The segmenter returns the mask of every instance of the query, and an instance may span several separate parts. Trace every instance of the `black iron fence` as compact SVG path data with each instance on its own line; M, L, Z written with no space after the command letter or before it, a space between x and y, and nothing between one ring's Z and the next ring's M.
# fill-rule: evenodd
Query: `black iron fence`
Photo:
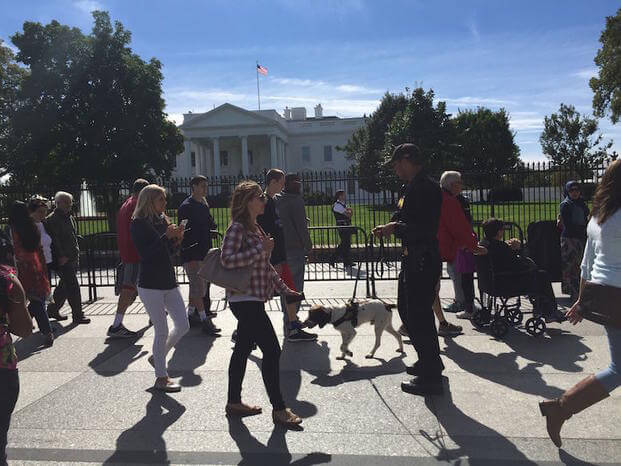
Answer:
M390 180L358 178L354 172L314 172L300 173L312 240L314 247L306 273L306 280L353 280L358 275L365 280L394 279L398 272L399 244L395 240L380 247L370 234L374 226L390 221L398 200L398 183ZM606 166L562 167L544 163L535 163L496 173L462 172L464 192L471 200L471 211L475 225L492 216L516 224L524 233L532 222L557 219L559 202L563 199L563 188L568 179L582 182L584 196L589 200ZM130 195L130 185L121 183L109 184L87 183L51 187L33 186L25 184L0 186L0 211L6 216L8 206L15 200L26 200L35 193L51 199L57 190L73 193L75 214L83 246L81 284L96 293L97 286L113 286L118 253L116 245L116 214L121 204ZM338 231L332 209L335 193L341 190L346 193L346 202L353 210L352 257L356 264L353 270L343 267L342 263L333 268L329 263L329 258L339 242ZM236 185L242 178L234 177L209 178L208 202L218 227L217 232L221 236L230 222L229 199ZM155 180L168 190L167 214L175 222L177 207L190 193L189 179ZM178 266L178 275L181 283L187 282L182 268ZM432 173L433 177L439 180L441 173ZM357 273L357 267L362 267L361 274Z

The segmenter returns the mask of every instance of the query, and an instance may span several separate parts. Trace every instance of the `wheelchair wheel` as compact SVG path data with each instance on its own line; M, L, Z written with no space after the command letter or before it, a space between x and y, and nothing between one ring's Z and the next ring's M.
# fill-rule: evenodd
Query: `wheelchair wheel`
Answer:
M544 319L540 317L532 317L527 320L525 325L527 332L531 335L536 336L540 336L545 332L546 328L546 324Z
M471 321L475 326L480 328L484 326L489 323L489 312L484 308L480 309L475 309L472 316Z
M507 333L509 329L509 323L506 318L502 317L496 317L492 322L490 326L491 334L498 338L502 337Z
M509 311L508 312L506 317L510 324L517 326L521 324L523 320L523 313L518 309L513 309Z

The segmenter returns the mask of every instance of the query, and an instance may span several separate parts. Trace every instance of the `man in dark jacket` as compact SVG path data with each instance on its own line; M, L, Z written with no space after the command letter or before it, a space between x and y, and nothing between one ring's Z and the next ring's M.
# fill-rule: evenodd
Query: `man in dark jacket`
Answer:
M273 197L281 193L285 182L285 173L278 169L270 169L266 175L266 203L263 215L257 216L257 221L263 230L274 239L274 247L269 261L289 288L297 290L291 271L287 261L285 239L281 220ZM288 325L287 340L292 342L313 341L317 339L317 335L304 331L297 315L298 305L294 303L286 304L286 298L281 297L281 306L286 314Z
M49 316L55 318L60 316L59 311L67 299L71 308L73 322L77 324L90 324L90 319L85 317L82 310L81 294L77 275L80 253L77 232L77 224L71 213L73 205L73 195L60 191L55 194L56 209L47 217L44 225L52 239L52 249L55 257L56 271L59 277L59 282L53 293L54 302L49 304L47 310Z
M181 257L185 271L189 279L190 309L189 315L190 323L199 322L203 331L209 335L218 336L221 329L217 328L211 320L209 290L210 284L205 282L198 274L201 263L212 246L212 240L211 231L217 228L206 199L208 185L206 177L199 175L192 178L190 182L192 194L182 202L178 210L178 220L179 224L185 223L185 229L182 244Z
M408 393L420 395L443 394L443 387L441 375L444 367L440 357L440 351L432 306L435 298L436 288L441 272L441 261L437 236L441 213L442 193L438 184L428 176L423 166L425 157L415 144L401 144L394 149L391 159L391 163L397 176L406 183L401 188L398 210L389 224L377 226L373 231L374 235L387 237L394 234L403 240L402 263L398 286L398 307L399 313L418 355L418 360L415 366L408 368L407 372L416 377L410 381L401 383L401 389Z

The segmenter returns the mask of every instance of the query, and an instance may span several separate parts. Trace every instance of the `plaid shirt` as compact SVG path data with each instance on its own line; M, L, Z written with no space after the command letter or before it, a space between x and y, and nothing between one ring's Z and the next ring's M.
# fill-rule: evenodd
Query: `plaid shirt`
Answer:
M247 231L241 223L233 222L228 228L223 239L221 254L221 262L224 267L229 269L250 266L251 270L250 288L246 294L266 301L272 298L275 290L280 294L295 294L286 285L270 263L270 255L263 250L262 241L264 237L262 231L252 232Z

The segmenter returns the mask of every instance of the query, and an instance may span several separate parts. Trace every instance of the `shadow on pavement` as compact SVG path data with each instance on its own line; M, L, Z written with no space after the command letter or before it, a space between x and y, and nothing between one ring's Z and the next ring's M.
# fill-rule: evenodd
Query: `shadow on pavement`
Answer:
M425 403L428 409L436 414L438 420L448 436L457 446L452 448L446 444L442 437L431 437L424 431L419 432L439 449L437 460L460 463L460 457L467 457L467 464L472 466L481 465L489 466L492 459L496 464L505 464L536 465L537 463L531 461L510 441L499 433L470 417L460 410L453 402L448 379L445 378L445 391L443 396L431 397L425 397Z
M400 374L405 372L406 366L403 361L405 355L401 354L398 356L394 357L387 361L380 358L373 358L384 363L379 366L359 366L349 360L345 360L345 364L339 373L333 374L324 373L317 376L311 383L324 387L333 387L344 383L365 380L371 380L379 376Z
M229 425L229 433L236 444L242 457L239 466L255 466L259 465L272 466L292 465L299 466L308 466L327 463L331 462L332 456L328 454L317 452L310 453L301 458L294 460L288 449L286 439L287 429L281 426L275 426L266 445L264 445L253 436L240 418L227 416L227 420Z
M103 464L124 464L131 463L154 464L170 464L165 442L162 434L183 415L186 408L173 398L163 393L150 389L152 396L146 406L146 414L135 425L120 434L116 442L116 451Z
M169 376L174 378L179 377L178 383L185 387L198 386L202 381L202 376L194 372L197 368L201 367L206 361L208 353L212 347L216 338L215 336L208 336L199 329L191 329L176 345L172 356L168 363L168 368Z
M147 326L137 331L138 337L134 338L120 339L122 338L108 338L105 340L106 346L104 350L95 356L88 364L97 374L106 377L115 376L125 371L131 363L147 355L148 351L144 349L142 344L137 344L137 341L149 327ZM113 357L120 355L115 362L114 367L102 370L100 366Z

